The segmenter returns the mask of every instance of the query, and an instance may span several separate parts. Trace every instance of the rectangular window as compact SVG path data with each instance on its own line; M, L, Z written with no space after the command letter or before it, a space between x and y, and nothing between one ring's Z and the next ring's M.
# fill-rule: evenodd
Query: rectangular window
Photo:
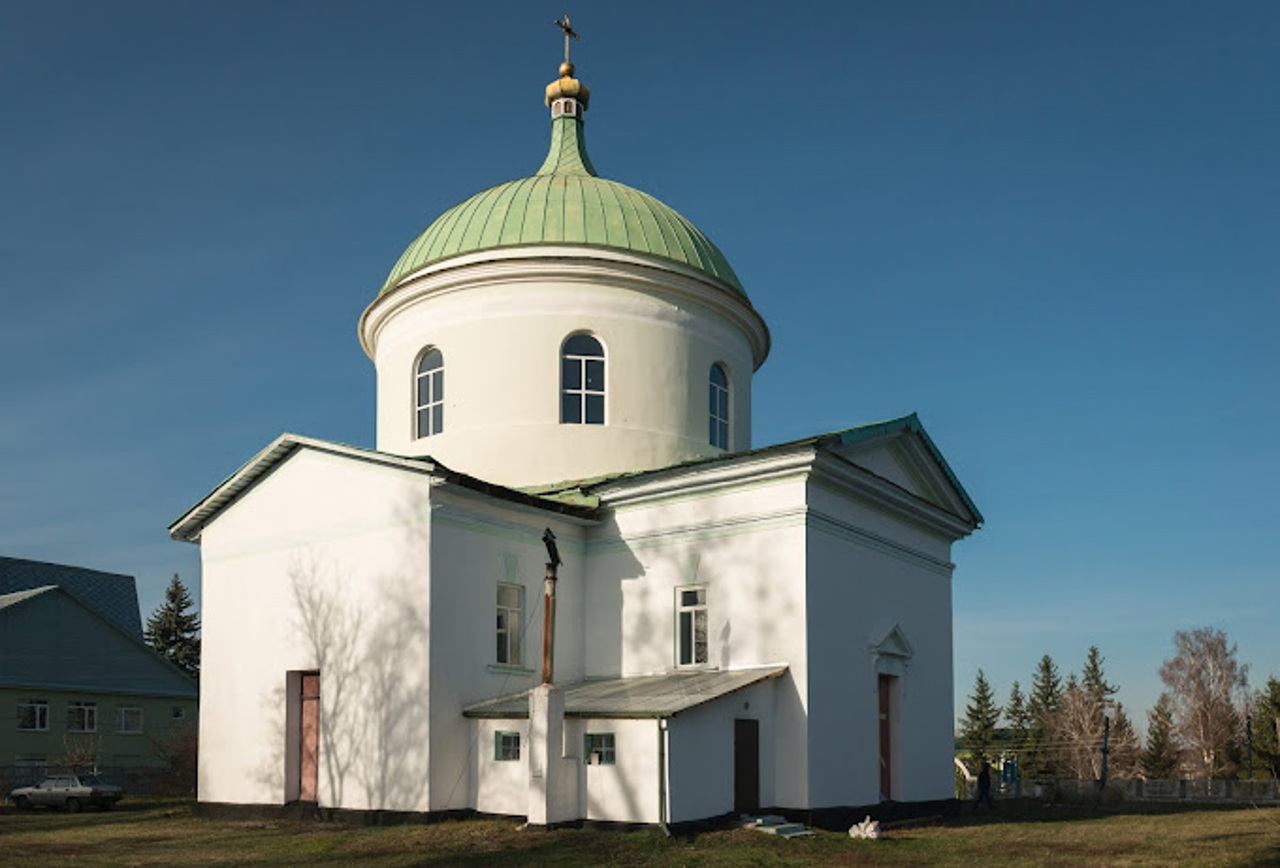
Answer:
M589 733L585 735L584 756L585 763L591 765L614 765L616 760L615 747L615 737L613 733Z
M142 734L142 708L121 706L116 708L115 731L122 734Z
M69 702L67 713L67 730L71 732L97 732L97 704L92 702Z
M679 666L690 666L705 665L708 661L708 617L705 587L677 588L677 661Z
M48 715L49 709L48 702L43 700L18 701L17 708L17 729L24 731L48 731Z
M494 757L496 761L516 761L520 759L520 734L515 732L495 732L495 752Z
M499 583L497 587L496 632L496 662L503 665L518 666L522 665L522 629L523 623L524 589L521 585Z
M174 720L181 720L185 718L185 708L180 706L174 706L171 710L171 718Z

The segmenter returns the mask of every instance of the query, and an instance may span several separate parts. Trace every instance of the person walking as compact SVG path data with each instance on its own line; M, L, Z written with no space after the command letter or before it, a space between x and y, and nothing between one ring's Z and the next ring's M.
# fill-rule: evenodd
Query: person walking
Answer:
M985 801L989 809L994 809L994 805L991 793L991 772L990 765L984 757L977 779L977 796L974 803L975 811Z

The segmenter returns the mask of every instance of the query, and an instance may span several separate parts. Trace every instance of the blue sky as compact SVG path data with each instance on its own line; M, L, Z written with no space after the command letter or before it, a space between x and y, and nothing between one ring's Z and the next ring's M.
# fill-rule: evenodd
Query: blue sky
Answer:
M592 3L574 11L578 74L593 90L587 141L600 173L656 195L702 227L726 253L773 332L773 354L754 380L757 446L917 411L987 517L987 527L954 549L957 712L982 666L1002 697L1049 652L1066 674L1097 644L1125 703L1139 713L1153 702L1174 631L1208 625L1226 629L1258 682L1280 671L1277 539L1280 325L1280 9L1275 3L1135 3ZM136 574L144 614L156 606L173 571L198 588L198 549L167 540L168 523L283 430L372 446L373 368L358 346L354 324L406 244L442 210L483 187L533 172L545 153L548 123L541 96L562 51L552 20L565 10L543 4L72 2L0 2L0 398L0 553Z

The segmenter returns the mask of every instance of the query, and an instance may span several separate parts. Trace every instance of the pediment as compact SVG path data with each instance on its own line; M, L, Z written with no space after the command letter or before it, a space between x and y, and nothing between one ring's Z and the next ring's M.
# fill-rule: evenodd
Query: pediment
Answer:
M914 654L914 649L899 624L895 625L878 639L872 642L870 650L875 655L879 657L890 657L905 660L911 658Z
M851 463L891 483L901 489L952 514L977 524L983 519L914 414L890 422L850 429L831 436L822 444L825 448Z

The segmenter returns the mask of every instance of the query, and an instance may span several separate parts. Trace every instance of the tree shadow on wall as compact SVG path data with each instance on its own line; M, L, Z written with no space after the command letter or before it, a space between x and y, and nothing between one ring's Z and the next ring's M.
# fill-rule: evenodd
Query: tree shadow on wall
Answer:
M416 600L408 582L402 577L383 575L376 580L377 592L360 598L350 590L359 578L337 559L313 548L294 557L287 568L294 606L291 637L301 640L304 661L300 667L320 672L319 760L324 783L320 796L326 806L420 811L427 784L428 729L426 671L428 630L424 602ZM276 739L254 775L259 783L282 795L288 738L286 687L278 686L261 698ZM347 789L358 786L362 801L354 805Z

